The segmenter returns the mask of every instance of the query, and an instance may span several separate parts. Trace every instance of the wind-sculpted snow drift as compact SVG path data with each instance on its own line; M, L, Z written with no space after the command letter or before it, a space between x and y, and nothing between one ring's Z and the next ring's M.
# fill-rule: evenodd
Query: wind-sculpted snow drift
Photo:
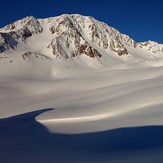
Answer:
M37 129L42 139L43 135L53 141L53 145L58 142L54 139L57 137L54 133L67 134L79 134L68 138L60 135L62 139L58 143L64 142L70 138L73 144L72 138L83 141L88 143L88 153L89 158L81 160L77 160L77 156L61 162L95 162L95 160L90 152L93 151L92 145L96 146L99 142L98 138L110 142L114 142L113 138L115 134L117 144L108 145L103 154L100 154L100 158L104 156L102 160L97 159L99 151L97 153L96 162L107 162L107 160L120 163L125 160L139 162L152 161L158 151L158 160L163 160L161 156L163 144L154 141L154 145L149 145L145 144L145 149L142 145L142 152L135 154L130 150L131 158L125 153L124 157L117 161L115 151L109 157L106 151L121 148L117 156L123 151L127 151L130 148L124 147L123 143L129 145L129 141L116 137L115 130L123 137L123 128L128 131L125 135L126 138L131 140L131 136L126 136L129 132L134 130L134 133L142 131L142 137L141 141L133 139L136 142L143 143L147 136L144 132L150 133L154 131L162 134L160 125L163 125L163 72L163 45L152 41L137 43L133 39L102 22L100 22L91 17L76 15L60 15L62 16L44 19L38 19L30 16L6 26L0 29L0 101L1 105L0 112L0 129L5 132L1 135L2 139L11 139L12 132L17 131L17 127L23 129L22 140L26 139L24 132L31 126L31 130ZM86 154L78 151L80 145L76 141L74 147L70 145L72 151L76 151L77 155L81 158ZM94 143L89 143L85 139L91 137L95 137ZM27 112L34 112L40 113L31 118ZM36 111L42 108L55 108L45 111ZM141 150L133 145L134 151ZM104 141L99 149L103 151ZM9 126L9 131L4 130L5 126ZM61 155L63 150L59 150L57 155ZM159 130L154 129L158 124ZM34 138L30 146L33 147ZM12 126L10 120L16 125ZM23 119L18 115L23 114ZM46 163L54 162L53 159ZM1 162L5 162L4 156ZM62 143L61 148L66 146ZM142 126L153 126L148 128ZM86 147L80 149L85 151ZM15 163L19 162L17 157ZM20 131L16 134L21 135ZM130 126L129 130L125 129Z

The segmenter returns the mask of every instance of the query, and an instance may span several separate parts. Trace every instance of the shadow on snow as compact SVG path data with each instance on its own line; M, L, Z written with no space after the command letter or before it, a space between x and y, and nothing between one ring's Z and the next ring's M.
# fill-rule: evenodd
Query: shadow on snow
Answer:
M137 157L137 153L141 154L144 150L148 156L148 152L152 149L160 149L163 153L163 126L134 127L132 128L123 128L100 132L81 134L71 135L61 134L57 134L49 133L47 129L42 125L35 120L35 117L44 112L52 110L53 109L43 109L41 110L35 111L3 119L0 120L0 162L3 163L65 163L69 163L102 162L106 162L120 158Z

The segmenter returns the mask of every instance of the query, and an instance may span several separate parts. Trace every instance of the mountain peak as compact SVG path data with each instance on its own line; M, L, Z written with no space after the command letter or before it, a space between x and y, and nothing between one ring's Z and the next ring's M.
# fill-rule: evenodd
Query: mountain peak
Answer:
M7 32L16 31L24 27L25 26L26 26L32 22L36 22L38 20L34 17L32 16L28 16L24 18L14 22L8 25L7 25L4 27L0 29L0 32Z

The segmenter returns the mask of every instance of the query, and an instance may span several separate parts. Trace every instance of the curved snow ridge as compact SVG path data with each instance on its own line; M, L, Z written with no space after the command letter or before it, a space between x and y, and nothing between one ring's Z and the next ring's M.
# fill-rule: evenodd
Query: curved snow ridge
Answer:
M93 121L102 119L112 117L117 115L116 112L114 113L115 112L111 113L105 114L107 113L97 115L87 116L75 117L63 118L59 118L53 119L55 118L50 119L38 120L39 122L44 123L65 123L70 122L68 123L75 122L80 122Z
M106 112L99 114L95 115L85 116L77 117L79 116L73 117L57 118L41 119L37 119L37 121L44 124L44 123L48 125L50 123L65 123L84 122L95 121L107 119L112 118L123 115L128 114L128 113L133 114L138 110L142 110L147 108L147 110L149 106L152 107L152 106L155 107L153 106L163 105L163 102L159 101L161 102L156 101L158 102L151 102L142 104L139 106L131 108L122 109L110 111L108 113Z

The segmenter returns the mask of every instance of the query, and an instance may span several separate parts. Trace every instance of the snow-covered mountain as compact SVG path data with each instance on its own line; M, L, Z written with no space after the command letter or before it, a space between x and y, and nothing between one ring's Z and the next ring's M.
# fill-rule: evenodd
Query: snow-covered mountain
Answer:
M140 55L136 56L135 53L141 53L141 51L145 51L148 55L146 56L147 60L152 57L159 58L163 56L163 45L150 41L142 43L137 43L127 35L120 33L120 32L104 23L97 20L92 17L73 14L75 15L63 15L56 17L44 19L38 19L31 16L25 18L17 21L4 27L0 29L0 55L7 57L6 53L7 54L16 54L23 57L22 59L28 58L32 55L36 56L45 56L52 59L71 59L77 56L83 56L85 55L91 58L95 58L102 61L102 59L106 60L111 58L117 60L123 61L132 60L130 59L136 60L141 58L144 59L144 56L141 57Z
M76 15L60 15L62 16L44 19L38 19L30 16L6 26L0 29L0 133L1 154L0 162L5 163L16 163L20 162L41 163L67 162L76 163L102 163L106 162L113 163L131 163L135 162L144 163L163 162L163 108L163 45L150 41L138 43L129 37L104 23L98 21L91 17Z

